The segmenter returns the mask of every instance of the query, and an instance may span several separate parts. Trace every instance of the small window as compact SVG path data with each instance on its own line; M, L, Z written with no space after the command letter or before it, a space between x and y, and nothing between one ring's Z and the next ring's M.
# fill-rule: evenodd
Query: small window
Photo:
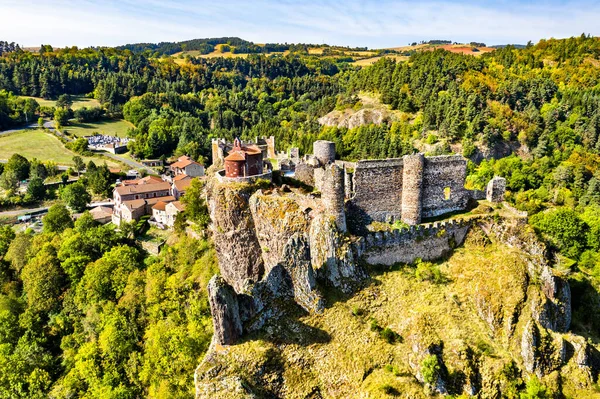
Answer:
M447 200L445 201L450 200L451 192L451 188L449 187L445 187L444 190L444 199Z

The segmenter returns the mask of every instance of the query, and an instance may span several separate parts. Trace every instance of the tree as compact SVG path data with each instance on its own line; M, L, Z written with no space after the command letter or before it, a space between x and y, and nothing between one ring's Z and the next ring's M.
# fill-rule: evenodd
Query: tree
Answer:
M559 208L550 211L534 215L531 219L531 223L545 238L565 255L576 259L583 251L586 245L586 240L588 227L576 212L567 208Z
M39 117L38 120L38 125L40 128L44 127L44 125L45 121L43 117Z
M16 177L19 181L25 180L29 177L30 167L30 162L24 157L20 155L15 153L9 159L4 169L6 173L6 171L15 171Z
M57 308L60 304L60 295L62 291L64 280L64 275L58 261L55 250L50 244L46 244L35 257L26 264L21 273L21 278L23 282L23 289L27 298L28 309L34 312L48 313Z
M15 171L11 170L5 170L0 177L0 187L1 187L5 190L9 191L13 191L17 189L19 184L19 179L17 178L17 174Z
M38 177L33 177L35 178L31 179L27 188L27 193L30 198L35 201L41 201L44 197L46 193L46 189L42 179Z
M30 258L29 251L33 238L33 234L31 230L17 234L10 244L7 252L5 258L11 265L16 274L19 275L22 269L29 259Z
M42 179L42 182L48 176L48 172L46 167L42 162L35 158L33 158L30 164L30 171L29 175L30 179L37 178L35 177Z
M66 202L67 205L76 212L83 212L91 201L91 195L87 191L85 187L82 182L77 182L66 186L61 189L60 194L61 199Z
M43 231L46 233L60 233L66 229L73 227L73 221L68 210L64 205L60 204L54 204L48 211L47 215L43 217L42 221L43 223Z
M12 241L15 237L15 234L11 226L6 225L4 226L0 226L0 259L2 259L7 252Z
M85 154L88 150L88 141L84 138L79 138L70 143L67 144L67 147L73 151L79 154Z
M85 164L83 160L80 156L74 156L72 159L75 166L75 170L77 171L78 177L80 176L80 172L85 168Z
M186 205L185 212L190 220L198 224L200 228L206 228L210 220L208 209L206 202L203 197L204 182L198 179L193 179L185 194L180 201Z
M59 128L67 125L69 120L69 115L70 115L68 110L64 108L57 108L54 113L54 119L56 123Z
M69 108L72 106L73 102L71 96L68 94L61 94L56 102L56 107L61 108Z
M95 167L91 161L90 162L94 167L86 171L86 176L88 180L88 186L93 193L97 195L108 195L109 190L111 185L111 176L110 171L107 165L105 164L99 167Z

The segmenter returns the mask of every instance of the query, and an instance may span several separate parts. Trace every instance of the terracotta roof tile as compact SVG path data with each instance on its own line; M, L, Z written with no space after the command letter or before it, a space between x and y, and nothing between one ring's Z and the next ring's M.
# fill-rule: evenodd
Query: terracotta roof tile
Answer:
M167 182L162 182L158 183L152 183L132 185L127 185L118 187L115 189L118 194L123 195L139 194L143 193L147 193L155 191L168 191L170 188L170 184Z
M167 203L163 201L160 201L156 203L152 208L153 209L161 211L165 211L165 206L166 208Z

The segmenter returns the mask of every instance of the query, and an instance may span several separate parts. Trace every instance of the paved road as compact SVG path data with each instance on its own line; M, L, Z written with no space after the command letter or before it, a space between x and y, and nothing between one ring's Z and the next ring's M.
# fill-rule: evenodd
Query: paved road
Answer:
M21 209L17 210L0 212L0 217L8 217L17 216L30 213L47 211L50 207L42 207L38 208ZM114 204L110 201L103 201L101 202L94 202L88 205L88 207L107 206Z
M24 130L36 129L40 127L39 126L36 121L36 123L33 123L19 127L12 129L8 130L0 131L0 136L4 135L18 132Z
M146 171L147 173L152 174L156 174L156 171L152 170L151 168L147 167L140 163L127 158L121 157L121 156L106 152L102 153L106 156L118 161L122 162L135 169L141 169Z

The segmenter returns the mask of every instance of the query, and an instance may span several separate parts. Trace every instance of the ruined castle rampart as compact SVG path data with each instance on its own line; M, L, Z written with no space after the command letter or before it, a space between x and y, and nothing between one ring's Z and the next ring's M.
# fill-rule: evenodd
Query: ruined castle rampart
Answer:
M467 161L460 155L429 157L424 157L421 153L394 159L357 161L351 187L353 194L348 204L348 209L356 223L366 225L373 221L386 222L401 220L410 225L419 224L423 218L433 217L449 212L466 209L471 192L464 187L467 170Z
M364 160L358 161L354 172L352 190L354 194L348 205L354 219L368 223L368 220L387 221L400 220L402 212L403 168L403 159L372 160Z
M412 263L418 258L424 260L435 260L448 254L457 246L462 244L473 221L461 219L429 224L425 224L389 231L370 233L354 242L354 252L368 264L375 265L392 265L398 263Z
M426 218L438 216L447 213L460 210L464 210L467 206L471 194L464 187L467 171L467 160L460 155L452 155L450 156L441 156L425 158L425 166L422 178L422 217Z

